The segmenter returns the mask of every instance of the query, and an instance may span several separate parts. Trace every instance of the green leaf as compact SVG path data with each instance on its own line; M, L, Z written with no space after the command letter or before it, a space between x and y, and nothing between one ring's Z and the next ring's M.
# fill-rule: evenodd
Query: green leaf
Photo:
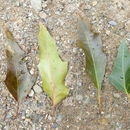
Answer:
M15 40L13 34L8 30L10 29L6 29L5 32L7 39L8 40L6 48L7 64L7 75L5 81L5 83L9 91L15 99L20 104L27 95L31 89L32 85L33 86L36 79L36 76L31 76L28 71L26 64L25 62L24 64L23 57L25 56L23 51L18 45Z
M129 98L130 88L130 54L128 50L127 43L127 41L126 40L122 40L120 46L118 50L118 52L114 65L113 70L109 78L111 83L113 83L111 84L117 88L117 89L126 93Z
M38 66L42 78L43 84L43 86L42 86L44 90L51 98L54 106L57 104L68 95L69 91L69 87L68 89L64 84L64 80L66 76L67 72L67 66L68 66L67 62L63 62L60 58L57 51L56 44L54 40L50 35L47 30L43 25L40 25L40 30L38 38L39 42L40 50L40 62Z
M101 111L100 95L100 91L102 86L102 83L105 71L106 63L106 57L104 53L102 51L102 43L100 35L96 33L93 33L90 28L91 28L88 22L82 19L82 20L79 21L79 47L80 47L84 50L85 54L86 62L86 71L89 76L95 85L98 89L98 99L99 107L99 111Z

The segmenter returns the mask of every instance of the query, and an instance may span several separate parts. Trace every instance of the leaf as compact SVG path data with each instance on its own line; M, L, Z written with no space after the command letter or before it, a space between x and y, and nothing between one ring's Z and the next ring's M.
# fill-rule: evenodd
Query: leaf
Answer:
M5 83L9 91L18 103L21 103L23 100L27 95L31 89L32 85L33 86L36 79L36 78L34 75L32 78L27 69L26 62L25 64L23 60L24 56L25 56L23 51L22 50L15 41L13 34L8 30L10 29L6 29L5 32L6 36L8 40L6 49L7 63L7 75L5 81Z
M44 90L51 98L54 106L57 104L68 95L69 91L69 87L68 89L64 84L64 80L66 76L67 72L67 66L68 66L67 62L63 62L60 58L57 51L56 44L54 40L50 35L47 30L43 25L40 25L40 30L38 38L39 42L40 50L40 62L38 66L42 78L43 84L43 86L42 86Z
M83 49L85 53L86 63L86 71L89 76L95 85L98 89L98 100L99 108L99 112L101 112L100 94L100 93L102 85L102 83L105 71L106 63L106 57L104 53L102 51L102 43L101 38L99 34L95 33L92 32L91 29L90 25L85 20L81 19L80 21L79 19L79 42L80 42L78 46L82 48Z
M130 54L128 50L127 43L127 41L126 40L122 40L120 46L118 50L118 52L114 65L113 70L109 78L111 83L113 83L111 84L117 88L117 89L126 93L129 98L130 90Z

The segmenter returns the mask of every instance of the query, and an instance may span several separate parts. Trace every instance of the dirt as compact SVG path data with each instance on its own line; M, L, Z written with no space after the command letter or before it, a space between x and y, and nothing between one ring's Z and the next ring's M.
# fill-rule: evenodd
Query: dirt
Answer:
M29 0L0 0L0 40L1 38L0 47L0 92L0 129L3 130L47 130L51 129L62 130L81 130L79 129L88 130L130 130L130 104L125 94L115 89L110 83L108 78L112 70L113 62L116 56L119 45L121 39L126 38L129 46L130 40L130 0L57 0L50 0L42 1L42 11L37 12L33 9ZM38 45L37 38L39 23L43 23L47 28L57 42L58 50L62 59L69 62L68 73L65 82L66 85L72 89L68 97L59 104L56 109L54 115L52 115L52 111L51 101L47 95L44 92L39 94L35 93L32 97L28 97L21 105L19 115L16 119L14 119L15 111L16 113L17 104L6 88L4 82L6 75L6 59L4 50L5 40L4 29L7 25L13 33L19 45L30 56L26 56L28 60L27 64L29 70L37 71L38 55L39 50ZM101 96L103 110L101 114L98 114L97 95L97 90L85 72L85 62L83 50L75 47L77 39L77 20L79 14L87 18L93 26L94 30L100 33L103 41L103 50L107 57L107 64L105 76L104 78ZM37 82L37 84L41 85L41 80L39 75ZM33 59L35 56L36 62Z

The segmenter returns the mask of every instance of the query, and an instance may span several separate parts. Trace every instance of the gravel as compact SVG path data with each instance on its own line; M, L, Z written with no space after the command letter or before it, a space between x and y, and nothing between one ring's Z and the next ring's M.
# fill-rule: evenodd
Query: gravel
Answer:
M116 26L118 24L114 21L109 21L108 23L113 26Z
M47 18L47 14L45 12L41 11L39 14L40 18L45 19Z
M112 95L116 98L120 98L121 96L119 95L121 94L115 93Z
M56 122L59 124L64 118L64 115L61 113L59 113L56 118Z
M32 89L29 94L30 97L33 97L34 93L34 91Z
M42 0L31 0L31 4L32 6L35 10L36 11L38 12L39 11L42 9Z
M42 88L38 85L37 84L33 86L33 89L35 93L40 94L42 92L43 92Z

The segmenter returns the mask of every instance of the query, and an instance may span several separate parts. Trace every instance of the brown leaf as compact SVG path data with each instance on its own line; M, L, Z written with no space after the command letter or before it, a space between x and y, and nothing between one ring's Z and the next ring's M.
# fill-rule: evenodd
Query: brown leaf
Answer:
M6 29L5 33L8 40L8 46L6 48L7 64L7 74L6 78L5 83L9 91L15 99L17 101L20 103L27 95L31 89L31 88L34 84L36 79L36 75L31 76L28 71L26 64L23 60L23 59L25 55L24 51L21 49L15 41L15 40L12 34L9 30L10 29Z

